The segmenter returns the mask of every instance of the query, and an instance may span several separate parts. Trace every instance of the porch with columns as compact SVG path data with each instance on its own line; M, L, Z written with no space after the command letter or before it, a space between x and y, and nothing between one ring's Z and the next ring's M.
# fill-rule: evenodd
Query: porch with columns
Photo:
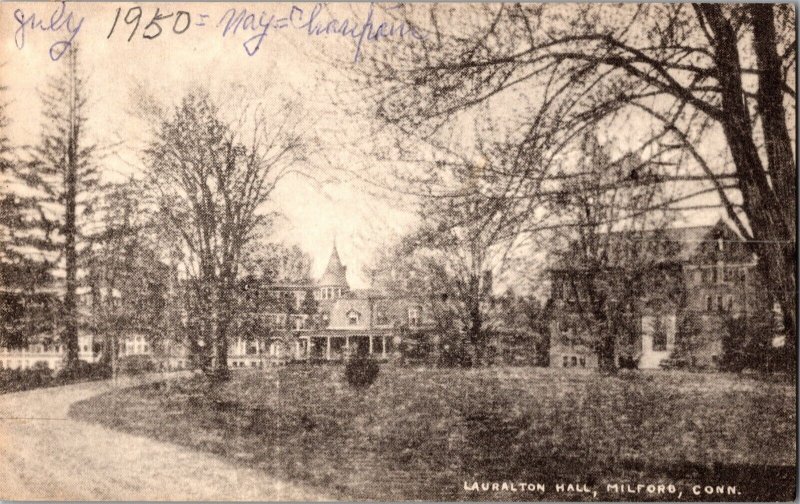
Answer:
M342 360L357 352L384 360L388 359L392 335L388 334L360 334L352 332L342 332L341 334L335 333L316 334L305 336L308 340L306 355L302 355L298 348L297 358L302 360L307 359Z

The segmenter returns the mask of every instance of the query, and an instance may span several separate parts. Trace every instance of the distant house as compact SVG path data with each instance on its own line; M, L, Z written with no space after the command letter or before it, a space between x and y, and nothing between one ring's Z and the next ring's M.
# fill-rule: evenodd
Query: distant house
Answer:
M61 291L55 287L42 288L32 292L2 286L0 293L4 297L3 302L7 304L12 300L14 305L21 315L19 332L25 336L19 340L22 344L7 344L0 347L0 369L29 369L39 365L54 370L62 369L66 355L66 347L61 341L57 331ZM98 358L93 335L89 332L81 330L78 337L78 359L93 364ZM83 302L79 306L79 311L84 308ZM84 300L79 295L79 301Z
M641 369L658 368L675 350L686 320L692 319L696 327L691 350L696 364L704 366L715 366L721 355L725 319L768 309L755 271L757 260L747 243L722 220L713 225L664 230L661 239L672 245L657 266L660 274L648 283L643 290L644 294L631 305L627 314L633 335L617 335L617 360L628 358ZM585 313L578 309L584 294L580 285L581 265L561 262L550 270L551 278L550 365L557 367L597 367L596 334ZM621 233L614 240L642 239L641 235L637 236Z
M256 299L248 316L264 318L272 329L267 337L246 338L239 335L230 346L228 359L230 367L260 367L266 364L282 363L292 360L306 361L310 360L325 361L342 360L357 353L384 360L395 359L402 334L428 328L432 325L430 314L414 299L393 297L378 289L351 289L347 277L347 268L341 261L335 243L328 264L322 276L315 282L280 285L262 285L252 288L260 292L251 294ZM312 308L309 298L315 300Z

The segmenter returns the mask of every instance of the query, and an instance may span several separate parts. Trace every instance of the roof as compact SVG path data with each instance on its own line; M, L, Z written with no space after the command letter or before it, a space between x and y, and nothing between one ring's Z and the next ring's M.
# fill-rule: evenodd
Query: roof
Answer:
M343 298L348 299L379 299L388 298L387 294L383 290L374 288L364 288L360 289L353 289L343 296Z
M338 251L334 242L332 253L325 271L318 282L318 286L329 286L350 288L349 287L346 277L346 266L343 265L339 257Z
M613 250L615 242L640 240L641 241L651 241L675 245L664 250L664 262L677 262L681 263L690 262L700 256L702 244L715 241L718 232L725 232L731 237L727 240L745 241L730 226L725 220L721 219L714 224L697 226L649 230L629 231L622 231L612 232L609 239L609 243ZM566 269L564 270L581 269L574 264L575 255L561 256L551 269L557 270ZM578 243L573 243L571 247L577 247Z

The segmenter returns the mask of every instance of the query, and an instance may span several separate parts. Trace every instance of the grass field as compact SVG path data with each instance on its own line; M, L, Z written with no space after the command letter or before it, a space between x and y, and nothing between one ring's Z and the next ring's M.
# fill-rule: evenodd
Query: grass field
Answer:
M794 484L779 479L793 477L795 462L795 386L722 374L698 374L678 372L628 373L613 378L588 371L529 368L500 368L469 370L401 368L385 365L372 388L354 391L344 383L342 366L291 366L272 370L239 372L221 389L211 390L201 377L116 391L74 405L71 414L82 419L219 454L244 465L261 468L273 475L319 488L342 498L359 499L493 500L557 500L591 497L581 492L552 494L555 483L581 483L605 490L606 484L675 482L688 492L692 485L737 484L738 500L779 498ZM464 490L464 482L523 481L547 484L547 493L477 493ZM638 494L598 496L601 500L664 498ZM767 477L773 490L762 488Z

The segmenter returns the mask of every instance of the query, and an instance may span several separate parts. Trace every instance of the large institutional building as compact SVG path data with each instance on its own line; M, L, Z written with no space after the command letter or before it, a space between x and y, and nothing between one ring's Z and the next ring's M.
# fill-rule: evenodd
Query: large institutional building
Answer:
M712 367L717 365L722 353L722 338L725 320L769 309L759 293L756 257L745 242L721 219L715 225L665 230L658 240L665 245L663 255L652 264L654 274L642 280L642 291L629 307L635 327L631 338L617 338L616 358L629 358L639 369L657 368L675 352L679 333L691 317L696 328L692 336L692 357L697 365ZM557 367L594 367L598 365L596 329L586 311L587 291L580 281L586 275L582 265L564 261L551 269L553 312L550 325L550 364ZM635 237L625 234L615 238L622 240L647 239L643 236ZM624 274L631 264L611 265Z
M272 327L285 329L273 331L264 349L258 342L237 338L231 346L228 363L233 367L258 367L264 362L285 362L289 360L341 360L356 353L386 360L396 356L402 333L429 329L432 323L422 304L409 299L393 297L378 289L351 289L347 277L347 268L342 264L335 243L327 267L317 282L304 284L259 286L267 300L259 305L266 308L258 314L268 319ZM276 299L289 300L288 310L286 303L275 303Z
M250 368L293 361L329 361L342 360L357 353L386 361L396 357L402 334L424 331L433 325L423 305L408 299L393 297L378 289L351 289L347 277L347 268L342 263L335 245L323 275L315 282L288 284L243 283L241 297L250 301L242 319L258 320L259 333L244 337L244 323L240 323L229 346L228 365L233 368ZM182 369L193 366L188 345L163 340L155 347L143 334L128 333L120 343L119 358L137 355L150 356L161 368ZM54 337L32 339L25 348L0 348L0 368L27 369L39 364L57 370L62 366L65 350L61 344L46 342L58 340ZM80 337L80 359L89 362L98 362L100 350L89 330L82 330ZM84 303L91 303L86 295ZM183 313L184 320L190 315Z
M416 336L435 334L435 321L427 304L409 297L394 296L379 288L351 289L335 244L326 268L319 280L289 284L266 283L259 279L242 280L237 324L231 331L228 358L230 368L257 368L294 361L340 361L357 354L388 361L400 356L401 343L414 341ZM722 219L716 225L665 230L663 256L654 264L657 275L642 280L637 296L628 307L632 329L626 337L616 337L616 357L643 369L658 368L675 355L688 319L695 325L691 348L693 365L715 367L722 355L722 340L726 320L768 310L760 293L755 254ZM597 329L586 315L585 269L573 260L557 264L551 270L551 298L549 304L549 343L541 347L530 338L522 343L549 357L550 367L597 367ZM152 343L142 334L128 333L120 345L120 358L137 355L150 356L161 369L184 369L195 365L188 346L168 337ZM57 370L63 363L64 349L53 336L42 340L33 339L27 347L18 349L0 348L0 368L29 368L38 364ZM101 348L84 328L79 341L80 359L89 362L99 361ZM185 325L191 316L184 309L182 315ZM616 237L624 242L631 236ZM622 272L626 265L615 265Z

